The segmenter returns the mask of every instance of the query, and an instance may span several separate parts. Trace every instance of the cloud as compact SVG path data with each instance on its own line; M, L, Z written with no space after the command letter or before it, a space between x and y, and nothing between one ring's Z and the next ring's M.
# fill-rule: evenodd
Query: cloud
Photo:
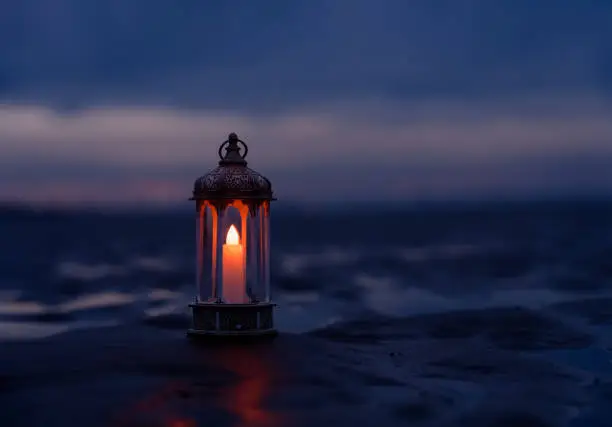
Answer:
M492 104L445 101L395 104L377 101L322 106L275 115L252 116L241 112L152 108L95 108L65 115L46 108L8 105L0 109L0 196L42 200L83 200L89 198L105 201L147 200L178 201L188 196L194 179L216 165L217 148L229 132L236 131L250 146L249 165L270 177L281 197L292 199L410 199L479 197L592 192L600 194L612 191L612 125L612 107L605 101L593 96L573 96L562 97L539 96L533 99L510 99Z
M5 4L0 15L0 129L0 197L45 201L176 201L188 195L194 178L215 165L217 145L232 130L251 143L250 164L271 178L280 197L311 200L495 197L553 194L610 194L612 51L611 5L605 2L577 2L573 0L440 0L385 0L319 0L215 1L110 0L103 2L79 0L24 0Z
M567 0L473 0L413 1L395 0L297 1L267 0L265 4L244 0L235 0L230 6L221 2L142 0L97 2L78 0L57 0L51 8L46 0L7 2L0 17L0 100L43 103L58 108L79 108L94 105L155 105L256 111L300 108L307 103L355 100L374 97L399 100L440 98L502 97L512 93L563 89L609 91L612 87L612 27L608 21L612 8L605 2L578 2Z

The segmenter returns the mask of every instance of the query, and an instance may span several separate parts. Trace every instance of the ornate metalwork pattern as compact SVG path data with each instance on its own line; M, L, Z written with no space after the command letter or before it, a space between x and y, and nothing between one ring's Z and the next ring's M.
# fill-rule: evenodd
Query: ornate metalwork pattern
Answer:
M193 324L193 328L200 330L207 330L212 331L216 329L216 312L209 310L197 310L197 316L196 313L196 309L194 309Z
M238 309L236 310L228 310L220 312L220 330L225 331L240 331L257 330L257 320L255 311L243 310Z
M221 304L196 304L191 305L193 312L193 326L195 330L206 332L215 332L221 334L228 332L234 333L238 332L247 333L250 331L264 331L273 329L273 305L269 304L262 305L246 304L241 307ZM219 322L218 329L216 323L217 317Z
M273 328L273 310L272 306L271 306L263 308L260 312L260 329L269 329Z
M273 199L273 195L271 183L268 179L259 173L247 167L247 163L244 159L248 151L246 144L238 138L236 134L230 134L229 139L220 145L219 151L221 159L218 166L195 181L193 195L197 199L232 198L247 198L267 200ZM244 154L240 154L239 142L244 146ZM227 153L222 155L223 147Z
M272 192L270 181L257 172L245 166L235 166L219 166L197 180L194 187L194 191L199 192L214 192L234 190L234 191L253 192Z

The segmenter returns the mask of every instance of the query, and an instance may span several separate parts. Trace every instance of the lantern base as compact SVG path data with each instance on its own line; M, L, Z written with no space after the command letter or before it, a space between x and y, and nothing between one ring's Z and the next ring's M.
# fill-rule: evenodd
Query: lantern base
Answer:
M243 337L270 337L278 335L273 325L273 311L276 304L270 303L238 304L208 303L194 303L189 305L192 310L193 321L192 326L187 332L188 336L193 338L218 337L234 338Z

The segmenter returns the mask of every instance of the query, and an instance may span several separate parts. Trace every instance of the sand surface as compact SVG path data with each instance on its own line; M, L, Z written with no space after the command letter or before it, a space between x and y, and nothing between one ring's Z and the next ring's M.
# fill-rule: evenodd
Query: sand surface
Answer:
M3 426L152 426L308 426L325 425L348 426L509 426L516 427L578 425L599 426L603 404L612 392L602 334L587 319L558 317L557 312L579 312L584 303L577 303L575 310L567 305L541 312L518 308L473 310L399 318L372 317L350 323L338 324L306 334L282 334L272 342L246 345L206 345L187 341L179 318L150 325L135 324L70 332L38 341L3 343L0 355L0 412ZM600 358L601 370L590 362L583 357Z

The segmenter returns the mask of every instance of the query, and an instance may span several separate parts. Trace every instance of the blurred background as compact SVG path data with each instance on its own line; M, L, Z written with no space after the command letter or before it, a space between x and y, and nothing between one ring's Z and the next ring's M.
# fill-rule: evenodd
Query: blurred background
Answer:
M583 295L606 295L612 279L612 102L612 6L605 1L533 0L422 0L195 1L23 0L0 5L0 234L0 338L40 337L74 328L134 322L152 322L163 327L180 327L194 294L195 230L190 196L194 180L216 165L218 145L233 131L249 144L249 165L270 178L278 199L272 210L273 286L278 303L281 329L303 331L370 313L388 316L470 307L556 304Z

